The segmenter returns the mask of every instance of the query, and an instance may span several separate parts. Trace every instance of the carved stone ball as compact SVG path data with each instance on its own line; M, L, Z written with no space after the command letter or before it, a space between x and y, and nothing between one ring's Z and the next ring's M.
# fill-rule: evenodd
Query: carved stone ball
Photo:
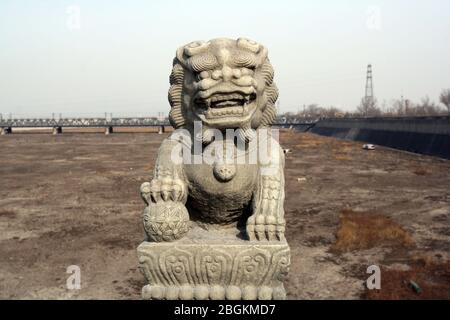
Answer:
M183 237L189 231L189 215L185 206L180 202L166 201L168 202L163 202L153 203L144 209L144 227L148 236L152 241L159 242L168 242L177 240Z

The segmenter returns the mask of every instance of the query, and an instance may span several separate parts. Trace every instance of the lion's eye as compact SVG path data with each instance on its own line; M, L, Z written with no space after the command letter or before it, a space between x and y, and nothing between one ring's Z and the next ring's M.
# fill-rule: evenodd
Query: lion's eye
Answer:
M249 75L253 75L255 73L256 67L257 66L251 65L253 66L249 66L247 67L248 73Z
M196 81L200 81L205 79L210 78L211 75L210 74L208 71L201 71L203 72L195 73L195 79Z
M205 79L210 77L210 73L207 71L203 71L201 72L200 72L198 76L199 76L199 80Z
M241 68L241 74L244 75L253 75L255 71L256 67L252 66L254 67L251 67Z

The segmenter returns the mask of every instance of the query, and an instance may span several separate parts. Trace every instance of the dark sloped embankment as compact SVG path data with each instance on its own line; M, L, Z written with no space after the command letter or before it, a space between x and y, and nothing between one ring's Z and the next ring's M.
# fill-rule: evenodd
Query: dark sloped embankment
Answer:
M317 134L350 140L361 141L422 154L432 155L450 159L450 116L443 116L441 117L416 117L394 118L378 118L326 119L320 120L310 131Z

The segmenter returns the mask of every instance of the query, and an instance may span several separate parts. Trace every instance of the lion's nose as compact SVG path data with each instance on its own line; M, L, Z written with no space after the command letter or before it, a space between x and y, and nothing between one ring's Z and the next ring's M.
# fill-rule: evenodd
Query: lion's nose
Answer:
M230 67L226 66L225 65L222 69L222 77L224 81L228 81L231 80L231 79L233 75L233 71Z

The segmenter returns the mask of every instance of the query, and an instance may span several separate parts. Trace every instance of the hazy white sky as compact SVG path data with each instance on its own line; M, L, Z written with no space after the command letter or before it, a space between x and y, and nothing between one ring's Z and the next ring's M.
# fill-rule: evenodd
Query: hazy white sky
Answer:
M415 101L426 95L437 102L440 89L450 87L450 0L326 1L245 1L241 0L205 1L146 1L124 0L116 1L84 0L75 1L39 0L0 0L0 113L33 116L61 113L68 115L98 115L108 111L118 115L155 115L170 110L167 100L168 78L176 48L193 40L243 36L256 40L269 48L269 55L275 69L277 82L280 92L280 111L295 111L304 104L316 103L326 106L332 105L348 110L354 109L364 94L365 72L368 62L373 65L375 95L380 103L402 96Z

